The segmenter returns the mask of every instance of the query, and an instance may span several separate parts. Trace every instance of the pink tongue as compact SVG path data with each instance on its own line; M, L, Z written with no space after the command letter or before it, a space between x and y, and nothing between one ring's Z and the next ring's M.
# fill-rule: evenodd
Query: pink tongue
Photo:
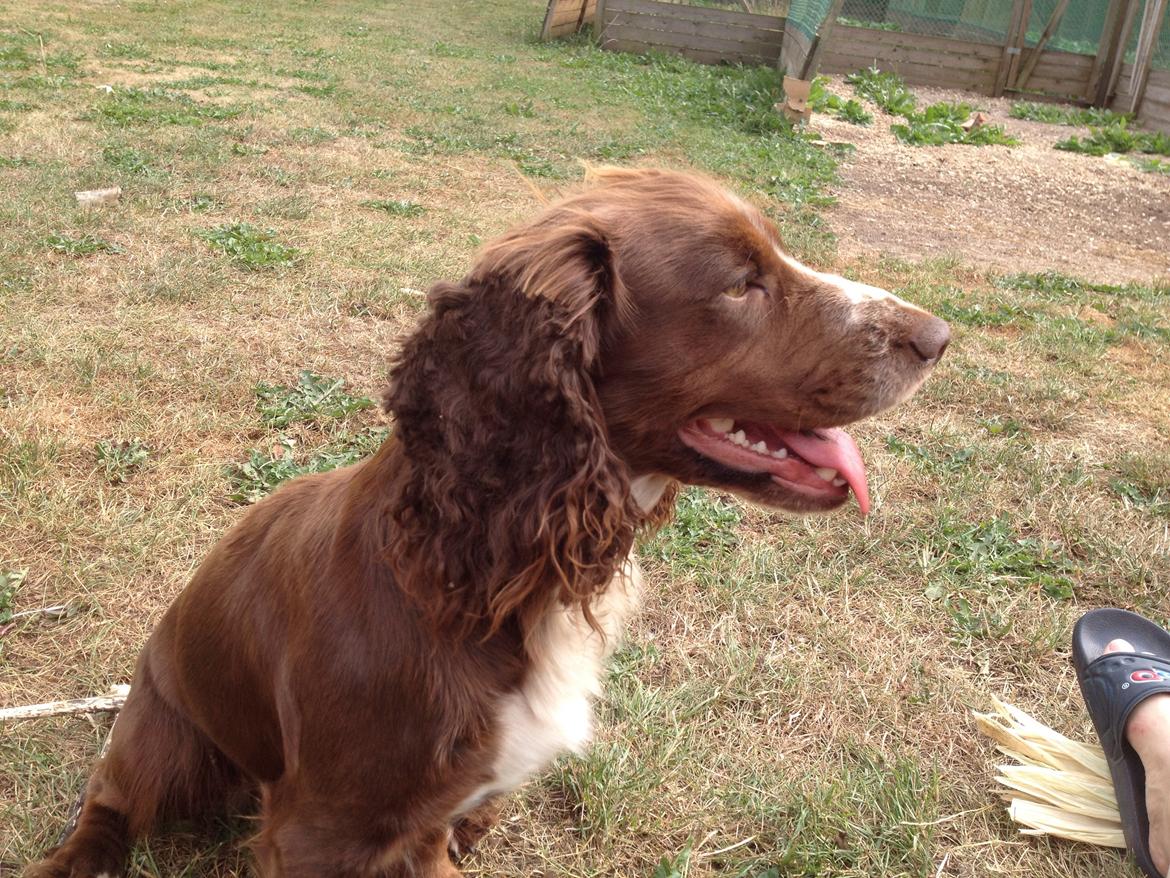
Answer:
M817 429L815 435L798 432L779 432L778 436L789 448L814 467L826 467L836 469L850 486L864 515L868 514L870 503L864 463L859 448L848 433L838 428Z

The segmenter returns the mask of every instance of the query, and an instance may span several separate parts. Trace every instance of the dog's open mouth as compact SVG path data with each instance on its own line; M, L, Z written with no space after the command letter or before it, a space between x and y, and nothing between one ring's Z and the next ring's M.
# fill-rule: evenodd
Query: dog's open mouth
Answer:
M769 474L775 483L795 493L822 500L846 497L851 487L863 514L867 514L870 506L864 463L857 445L849 434L837 427L796 431L783 430L768 424L724 418L701 418L680 429L678 436L682 442L701 455L729 468L744 472Z

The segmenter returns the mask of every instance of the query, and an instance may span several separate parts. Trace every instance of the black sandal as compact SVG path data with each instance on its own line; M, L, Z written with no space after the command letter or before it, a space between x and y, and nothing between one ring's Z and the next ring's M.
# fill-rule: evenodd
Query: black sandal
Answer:
M1149 696L1170 692L1170 633L1140 616L1120 609L1099 609L1085 614L1076 624L1073 634L1073 657L1083 698L1098 735L1111 773L1127 846L1137 863L1150 878L1165 878L1154 865L1149 848L1149 825L1145 794L1145 774L1142 762L1125 737L1125 727L1132 710ZM1106 644L1118 638L1130 641L1135 651L1104 654Z

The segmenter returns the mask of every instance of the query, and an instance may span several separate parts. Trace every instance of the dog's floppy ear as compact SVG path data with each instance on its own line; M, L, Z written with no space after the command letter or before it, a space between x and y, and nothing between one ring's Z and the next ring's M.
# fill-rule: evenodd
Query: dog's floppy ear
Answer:
M616 272L603 229L592 216L561 211L491 243L462 284L437 284L430 293L431 311L397 357L384 404L393 411L411 474L391 502L389 560L400 585L437 624L463 634L492 632L511 618L523 620L555 601L582 606L608 582L631 548L637 519L625 467L610 450L592 375L606 324L616 313Z

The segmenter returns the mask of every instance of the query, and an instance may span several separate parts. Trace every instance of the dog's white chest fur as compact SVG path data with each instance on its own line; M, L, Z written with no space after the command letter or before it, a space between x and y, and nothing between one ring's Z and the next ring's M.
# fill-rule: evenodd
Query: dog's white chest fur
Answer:
M638 609L642 585L641 572L632 556L600 599L593 606L593 613L605 635L601 637L576 610L563 609L547 617L533 634L529 646L531 664L522 687L504 697L498 715L499 747L493 766L493 780L477 790L465 803L469 807L489 796L514 789L565 751L581 752L591 737L593 726L592 701L601 694L601 681L605 661L618 644L626 622Z

